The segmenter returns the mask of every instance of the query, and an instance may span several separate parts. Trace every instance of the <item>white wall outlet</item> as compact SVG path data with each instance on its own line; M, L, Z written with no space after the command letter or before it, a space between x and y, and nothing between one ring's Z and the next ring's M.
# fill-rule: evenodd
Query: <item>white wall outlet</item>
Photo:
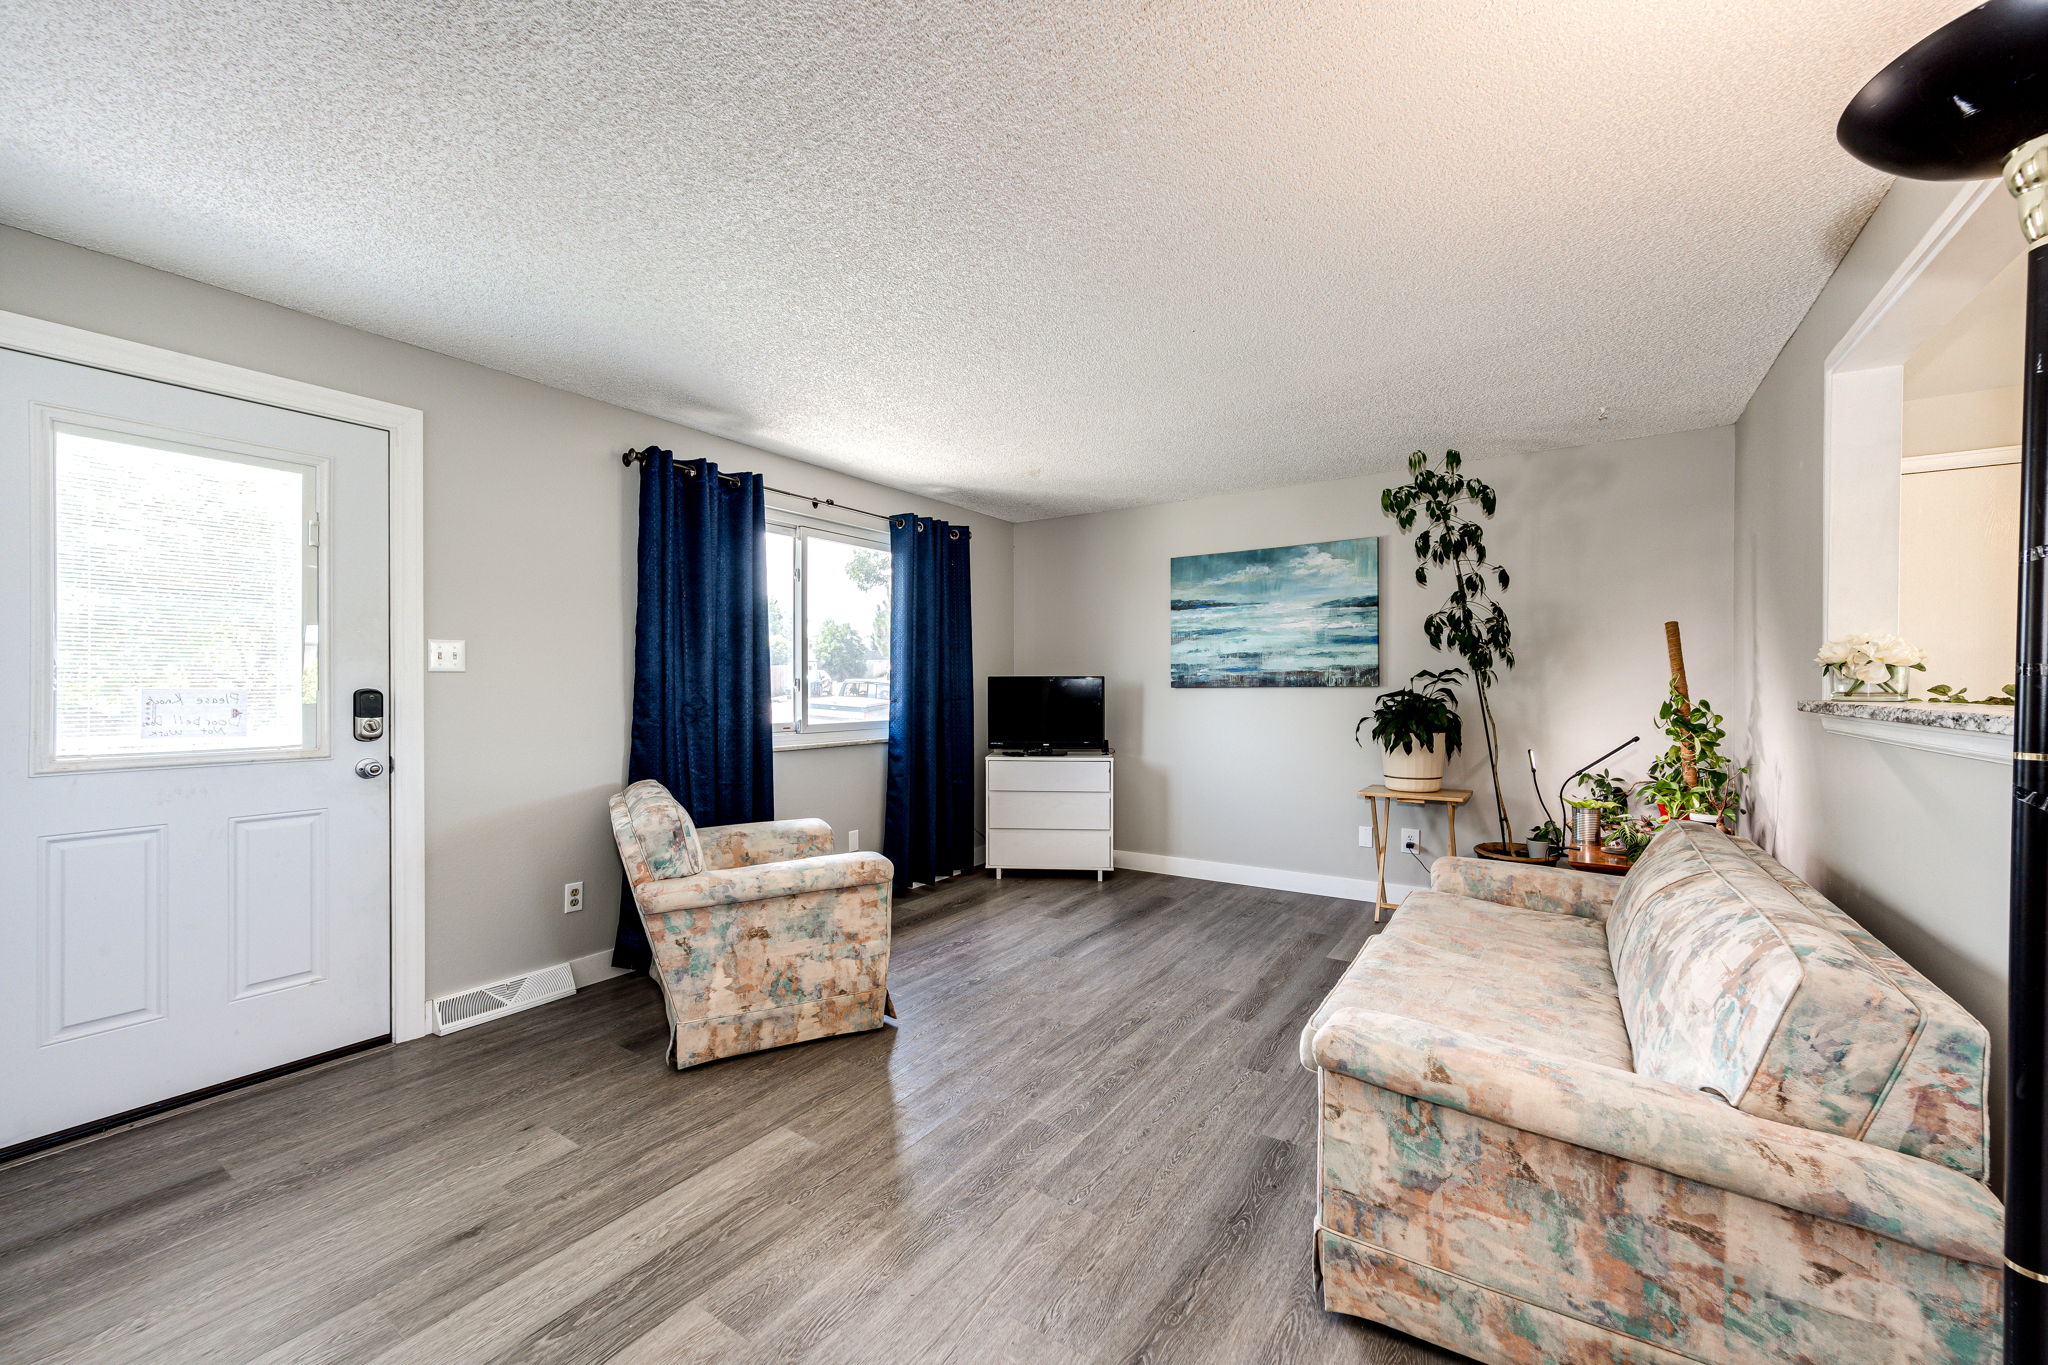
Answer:
M1402 845L1403 850L1414 850L1420 847L1419 829L1413 828L1403 828L1401 831Z
M1368 825L1360 825L1358 829L1358 847L1369 850L1373 848L1373 836L1372 827Z
M466 671L466 642L462 640L429 639L428 644L429 650L428 671Z
M565 883L563 890L563 913L574 913L584 908L584 884L580 881Z
M860 833L858 829L848 830L846 842L846 852L859 851L861 846L860 841Z

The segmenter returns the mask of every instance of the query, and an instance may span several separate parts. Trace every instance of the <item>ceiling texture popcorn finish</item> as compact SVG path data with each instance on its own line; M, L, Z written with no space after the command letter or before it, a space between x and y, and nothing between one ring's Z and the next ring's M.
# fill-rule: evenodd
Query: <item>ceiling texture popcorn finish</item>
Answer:
M1839 153L1833 120L1850 95L1901 48L1968 6L1927 0L1550 0L1093 4L862 0L681 4L639 0L533 6L501 0L13 0L0 21L0 220L989 514L1021 520L1395 468L1410 448L1454 445L1482 457L1731 422L1890 182Z

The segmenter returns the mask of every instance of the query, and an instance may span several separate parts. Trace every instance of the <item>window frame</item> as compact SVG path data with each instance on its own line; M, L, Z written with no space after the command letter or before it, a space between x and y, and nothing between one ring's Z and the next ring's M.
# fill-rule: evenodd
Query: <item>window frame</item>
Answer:
M331 586L325 529L330 523L330 461L325 455L266 446L51 404L31 404L31 562L29 578L34 629L29 651L35 683L32 695L30 776L323 760L331 757L329 649L323 634L331 617ZM57 655L58 617L57 437L61 428L102 435L131 444L267 468L296 469L305 483L301 535L309 538L320 527L319 543L302 546L307 551L302 618L316 628L314 700L304 705L304 722L299 745L209 749L179 749L58 757L54 668Z
M792 543L792 597L790 618L793 718L785 724L771 721L772 747L777 751L887 742L888 722L815 722L810 719L808 603L809 545L816 538L890 555L890 541L885 530L854 525L818 515L771 507L765 512L768 531L789 535Z

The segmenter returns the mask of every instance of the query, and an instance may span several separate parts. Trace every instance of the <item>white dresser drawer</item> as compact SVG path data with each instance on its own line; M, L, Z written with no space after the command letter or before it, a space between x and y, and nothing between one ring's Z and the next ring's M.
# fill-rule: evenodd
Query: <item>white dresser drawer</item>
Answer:
M1112 865L1111 833L1105 830L1017 829L992 828L987 832L986 866L997 869L1109 869Z
M1104 832L1110 828L1110 796L1108 792L990 790L987 802L987 826L991 828L1095 830Z
M1008 759L997 757L986 760L989 791L1097 792L1106 793L1111 790L1111 764L1110 760Z

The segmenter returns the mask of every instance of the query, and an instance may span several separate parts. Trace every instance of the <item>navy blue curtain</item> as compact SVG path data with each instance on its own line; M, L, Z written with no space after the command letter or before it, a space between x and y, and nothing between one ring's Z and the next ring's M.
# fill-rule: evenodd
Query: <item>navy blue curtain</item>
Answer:
M759 474L725 474L707 460L677 461L669 450L649 449L641 467L635 669L628 781L654 778L670 790L700 827L773 818L770 661L764 549L765 493ZM628 888L622 902L613 964L639 970L651 961L648 943Z
M973 865L973 716L974 684L971 649L970 531L939 520L905 514L892 517L891 691L884 852L894 865L896 889L905 891L914 883L932 883Z

